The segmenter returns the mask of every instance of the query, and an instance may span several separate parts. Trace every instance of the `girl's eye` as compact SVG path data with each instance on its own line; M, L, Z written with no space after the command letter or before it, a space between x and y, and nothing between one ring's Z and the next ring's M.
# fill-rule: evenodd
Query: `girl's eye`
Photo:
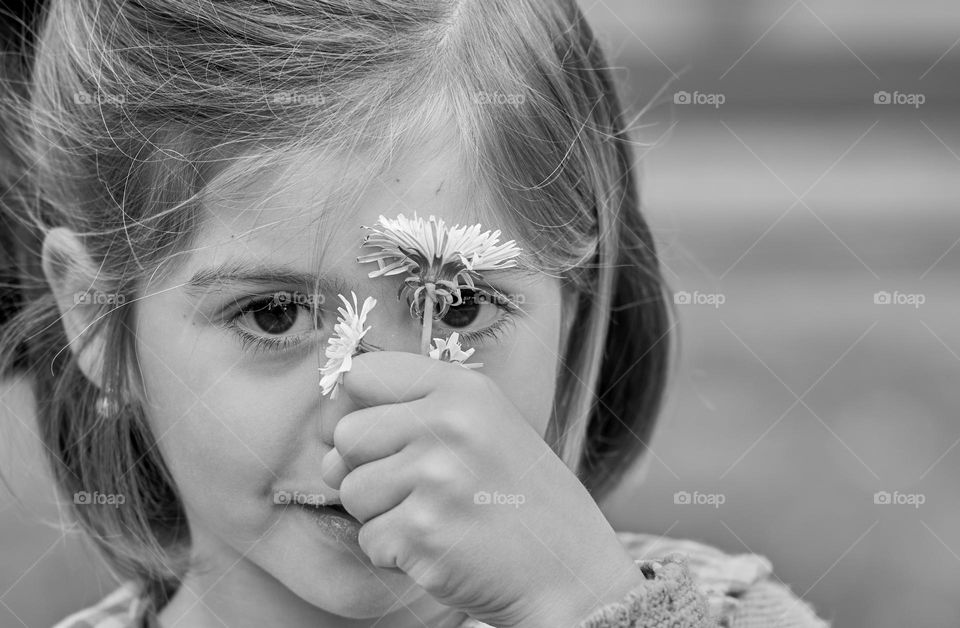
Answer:
M490 292L478 289L462 288L461 292L462 304L450 307L440 323L451 331L459 331L460 339L464 344L474 344L480 342L485 338L496 338L504 332L506 324L513 322L512 315L518 308L511 301L491 290ZM469 326L477 329L464 331Z
M252 349L258 351L271 349L280 351L301 343L306 335L319 327L319 317L310 299L301 293L278 292L273 294L253 299L242 306L228 322L228 326L238 335L243 349Z

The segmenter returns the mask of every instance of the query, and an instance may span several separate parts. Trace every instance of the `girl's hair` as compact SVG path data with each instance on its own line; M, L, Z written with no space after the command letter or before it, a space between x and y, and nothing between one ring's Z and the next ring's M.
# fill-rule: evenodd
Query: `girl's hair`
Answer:
M16 347L25 346L37 398L39 427L58 485L65 495L94 490L125 495L123 508L73 508L73 514L118 575L144 581L157 602L173 591L188 565L189 531L178 493L143 415L144 391L136 367L134 308L150 282L184 261L204 221L203 199L215 185L233 190L269 164L284 164L295 151L318 150L334 155L364 150L364 167L375 174L401 146L412 146L428 135L431 122L444 121L468 171L474 173L481 210L521 244L542 271L561 278L573 318L563 352L547 441L598 500L609 492L647 445L661 404L672 347L672 316L650 231L642 216L630 129L601 49L574 0L101 0L95 2L52 0L44 10L24 90L11 85L3 99L5 142L24 167L3 173L10 191L4 208L40 241L51 227L66 226L78 233L98 269L94 285L100 293L130 296L102 306L101 316L82 338L104 337L103 387L121 397L124 409L106 421L93 409L100 390L81 373L40 270L38 245L32 247L23 274L29 300L6 327L0 345L0 372L12 372Z

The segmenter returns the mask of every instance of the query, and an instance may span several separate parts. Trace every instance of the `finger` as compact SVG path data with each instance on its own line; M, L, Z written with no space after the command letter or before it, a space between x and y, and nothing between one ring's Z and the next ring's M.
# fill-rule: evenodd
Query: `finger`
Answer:
M399 507L380 515L364 523L359 532L358 541L361 550L366 554L373 565L379 568L404 573L397 565L403 549L403 532L402 528L405 518Z
M330 487L334 489L338 490L343 480L350 470L345 463L337 449L333 448L325 454L320 467L320 473L322 481Z
M417 420L417 406L412 403L400 403L364 408L347 414L340 419L335 427L333 437L335 447L347 469L353 469L367 463L393 455L418 438L427 430L423 421Z
M340 484L340 500L345 509L358 520L364 523L396 507L410 495L414 488L414 482L409 469L413 468L410 450L362 465L350 471Z
M345 391L357 404L365 407L410 401L422 398L454 377L482 376L458 365L407 352L389 351L376 351L362 354L353 359L351 370L343 375L342 385Z

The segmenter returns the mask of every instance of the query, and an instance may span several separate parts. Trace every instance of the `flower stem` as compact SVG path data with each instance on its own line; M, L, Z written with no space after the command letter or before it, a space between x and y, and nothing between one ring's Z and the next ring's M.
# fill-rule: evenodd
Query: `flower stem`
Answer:
M423 307L420 349L420 353L425 356L429 356L434 309L434 298L430 290L425 290L424 301Z

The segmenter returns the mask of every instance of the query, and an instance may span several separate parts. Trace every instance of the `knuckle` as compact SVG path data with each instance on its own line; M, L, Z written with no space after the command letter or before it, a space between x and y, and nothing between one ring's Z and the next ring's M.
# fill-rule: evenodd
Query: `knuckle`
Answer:
M461 406L448 406L444 412L444 419L438 433L443 440L449 440L454 443L462 443L471 432L474 424L473 414L470 408Z
M452 483L458 471L446 455L433 455L422 462L420 470L420 479L422 483L429 486L433 489L444 487Z
M419 563L410 571L409 575L419 586L439 599L447 599L453 592L448 570L444 562L440 561L434 563L427 563L423 562Z
M423 507L413 510L408 516L408 524L412 534L411 538L417 539L421 543L425 541L430 533L434 532L437 528L438 519L433 509L429 507Z

